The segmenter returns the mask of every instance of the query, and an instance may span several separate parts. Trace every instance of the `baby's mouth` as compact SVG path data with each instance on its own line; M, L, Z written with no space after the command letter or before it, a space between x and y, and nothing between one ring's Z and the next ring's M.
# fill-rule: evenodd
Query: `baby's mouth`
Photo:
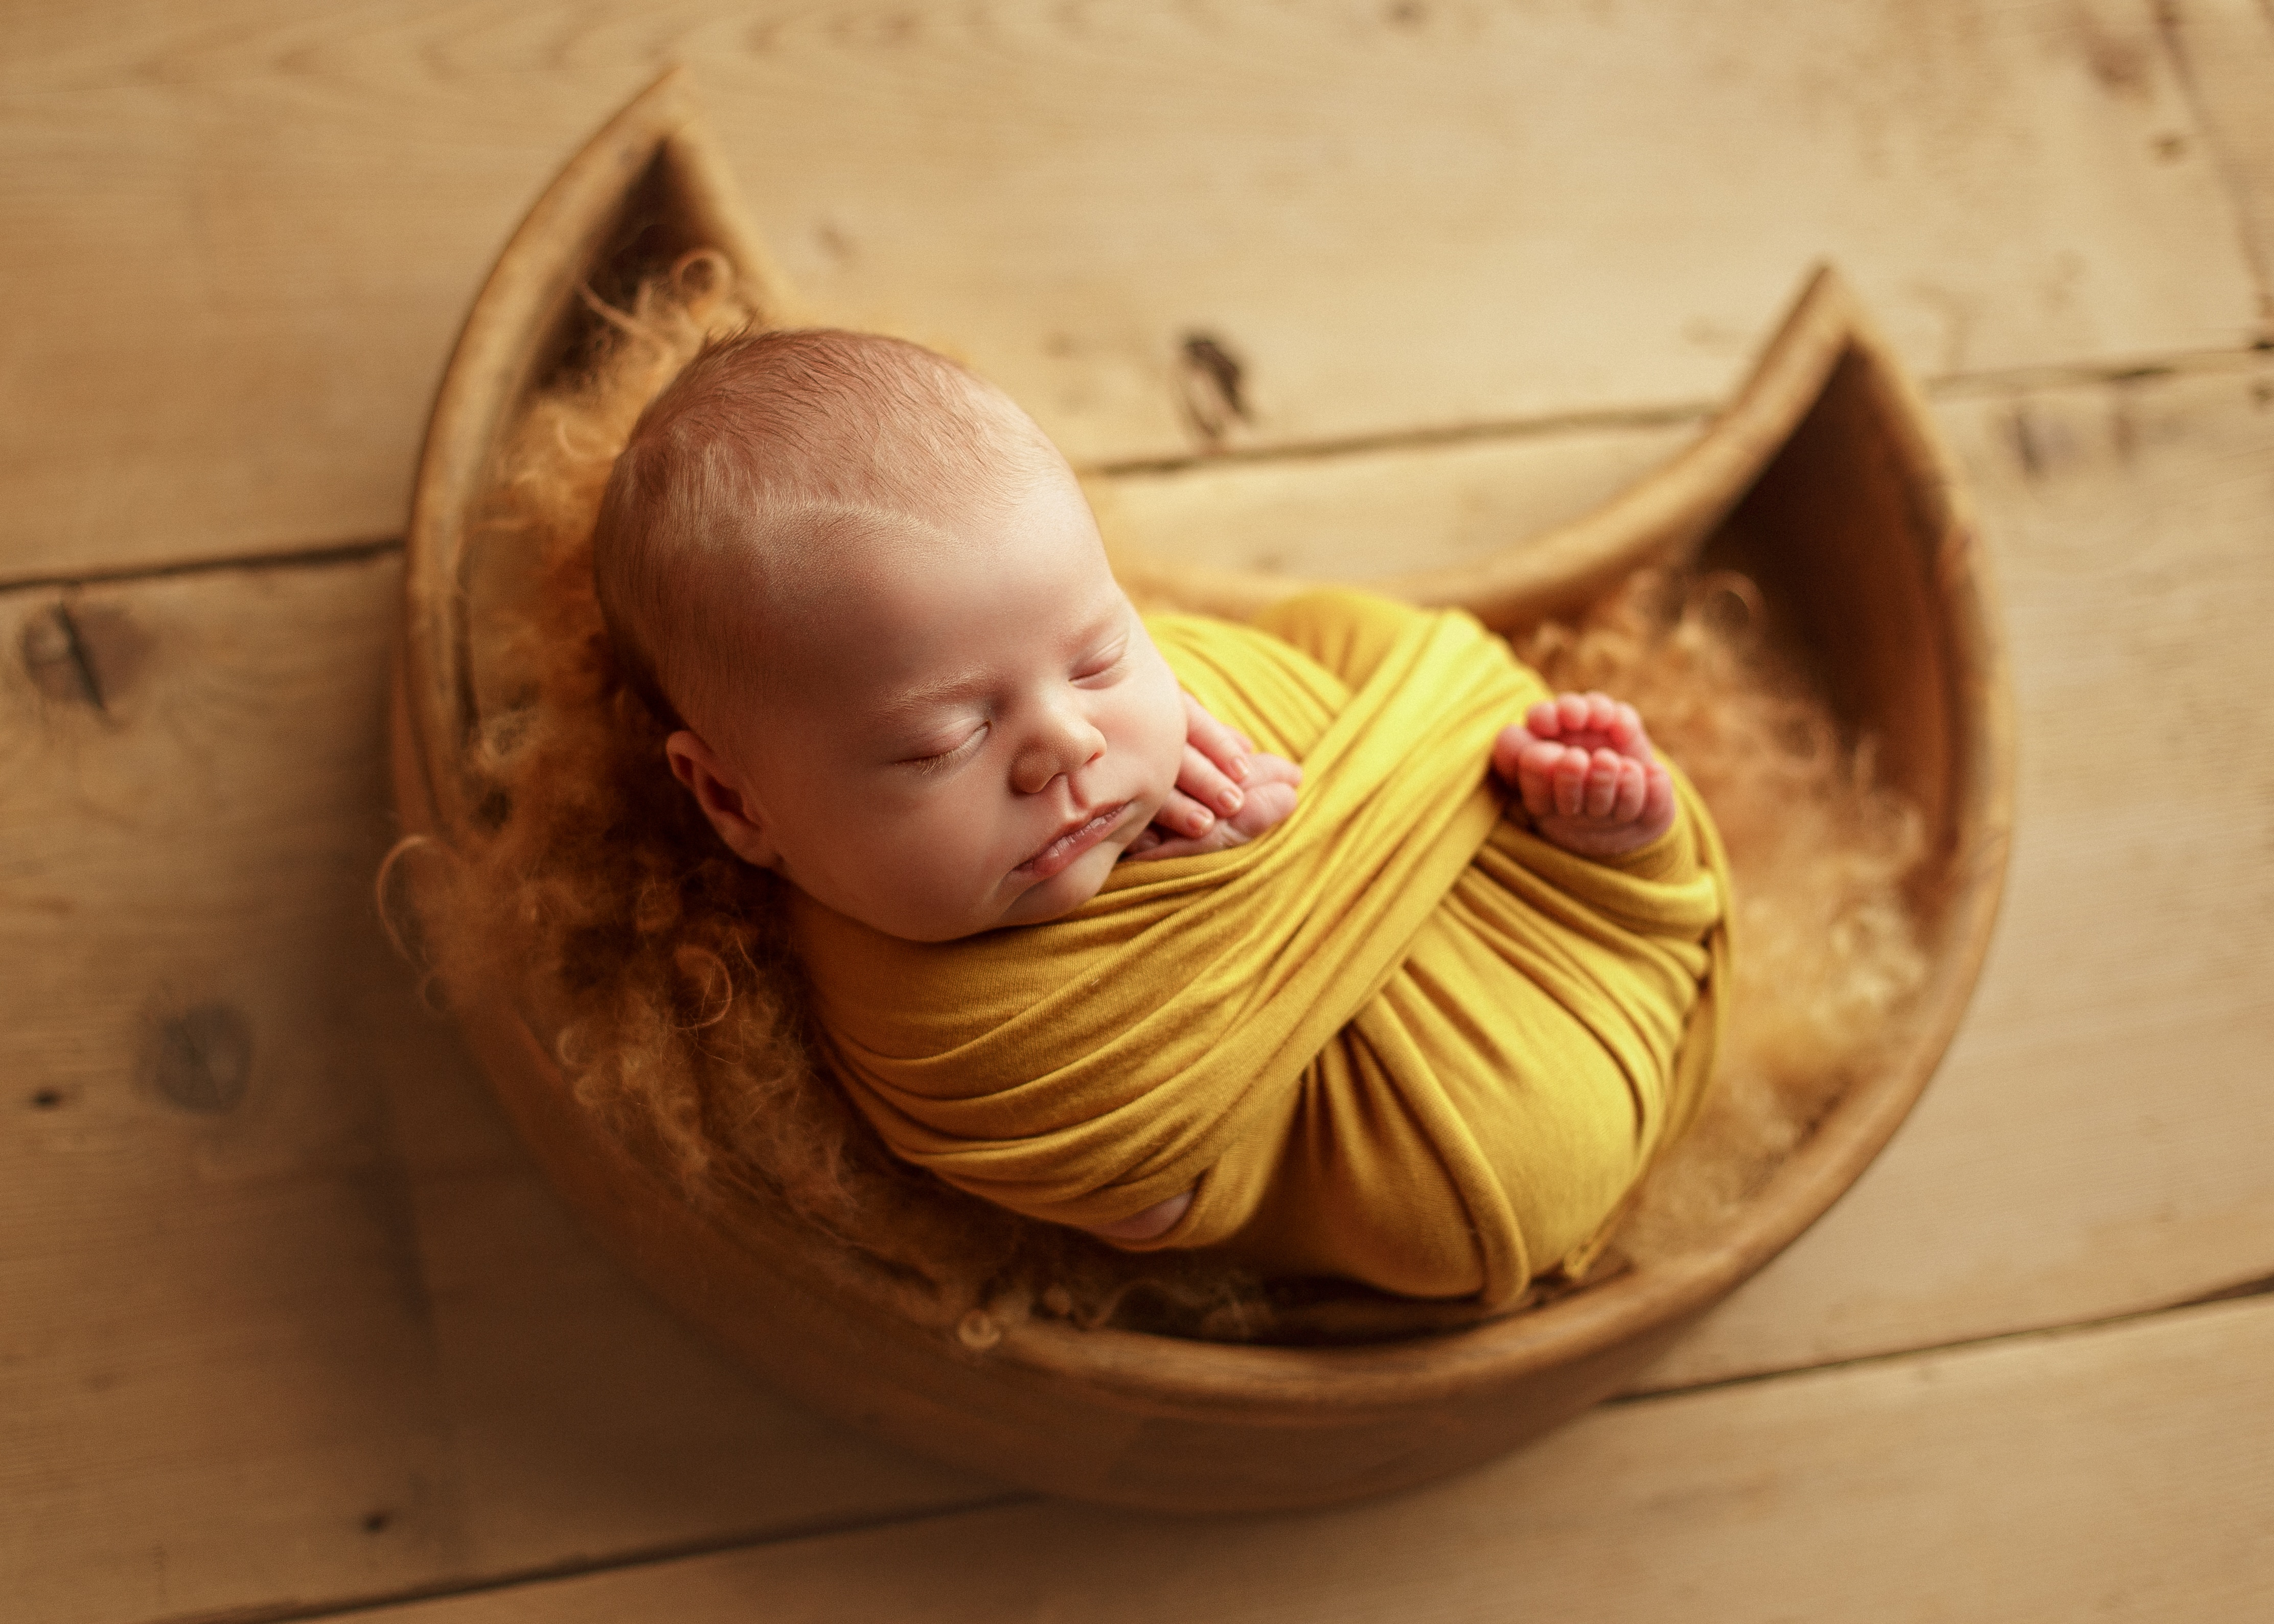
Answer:
M1040 850L1015 868L1013 875L1039 881L1053 878L1105 838L1135 803L1124 801L1080 823L1070 825Z

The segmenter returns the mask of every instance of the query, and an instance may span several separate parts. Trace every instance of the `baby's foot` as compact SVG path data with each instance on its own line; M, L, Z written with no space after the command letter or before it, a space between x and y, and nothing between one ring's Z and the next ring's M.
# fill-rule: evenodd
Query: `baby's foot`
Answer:
M1565 694L1531 708L1523 726L1509 726L1495 741L1494 767L1514 789L1541 837L1567 851L1587 857L1619 856L1641 848L1668 832L1675 819L1675 803L1670 774L1656 761L1644 726L1633 708L1600 693Z

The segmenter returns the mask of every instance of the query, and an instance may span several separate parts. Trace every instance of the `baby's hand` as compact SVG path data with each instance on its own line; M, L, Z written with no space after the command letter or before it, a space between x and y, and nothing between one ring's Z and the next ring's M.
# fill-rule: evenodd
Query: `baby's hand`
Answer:
M1187 738L1178 782L1148 826L1125 852L1128 858L1167 858L1224 850L1246 842L1283 821L1293 808L1302 775L1299 766L1274 755L1254 751L1252 742L1213 718L1188 693L1183 696L1187 719Z
M1542 838L1577 854L1591 857L1617 856L1639 849L1665 834L1675 819L1675 803L1670 774L1657 762L1641 721L1633 708L1600 693L1564 694L1532 708L1523 726L1506 727L1495 742L1492 763L1502 778L1513 786Z

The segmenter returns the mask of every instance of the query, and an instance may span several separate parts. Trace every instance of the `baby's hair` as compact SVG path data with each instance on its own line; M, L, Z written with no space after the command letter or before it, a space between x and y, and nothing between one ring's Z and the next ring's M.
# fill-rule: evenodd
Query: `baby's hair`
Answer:
M1045 436L1008 397L949 358L909 342L872 334L820 328L750 331L709 342L639 417L608 478L594 531L594 568L599 601L624 677L666 726L676 726L705 698L705 675L749 650L734 632L787 605L783 600L834 548L888 519L927 519L955 505L1007 506L1038 479L1065 466Z

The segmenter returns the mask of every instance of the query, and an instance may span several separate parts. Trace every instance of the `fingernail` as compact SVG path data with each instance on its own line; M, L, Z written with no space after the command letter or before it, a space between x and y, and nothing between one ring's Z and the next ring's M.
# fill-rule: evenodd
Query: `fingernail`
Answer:
M1190 820L1190 833L1196 835L1202 833L1211 827L1216 820L1215 815L1204 807L1196 807Z
M1219 805L1226 816L1237 814L1245 801L1242 793L1238 788L1226 788L1219 797Z
M1231 775L1239 781L1245 782L1250 777L1251 766L1247 757L1242 756L1235 760L1231 770Z

